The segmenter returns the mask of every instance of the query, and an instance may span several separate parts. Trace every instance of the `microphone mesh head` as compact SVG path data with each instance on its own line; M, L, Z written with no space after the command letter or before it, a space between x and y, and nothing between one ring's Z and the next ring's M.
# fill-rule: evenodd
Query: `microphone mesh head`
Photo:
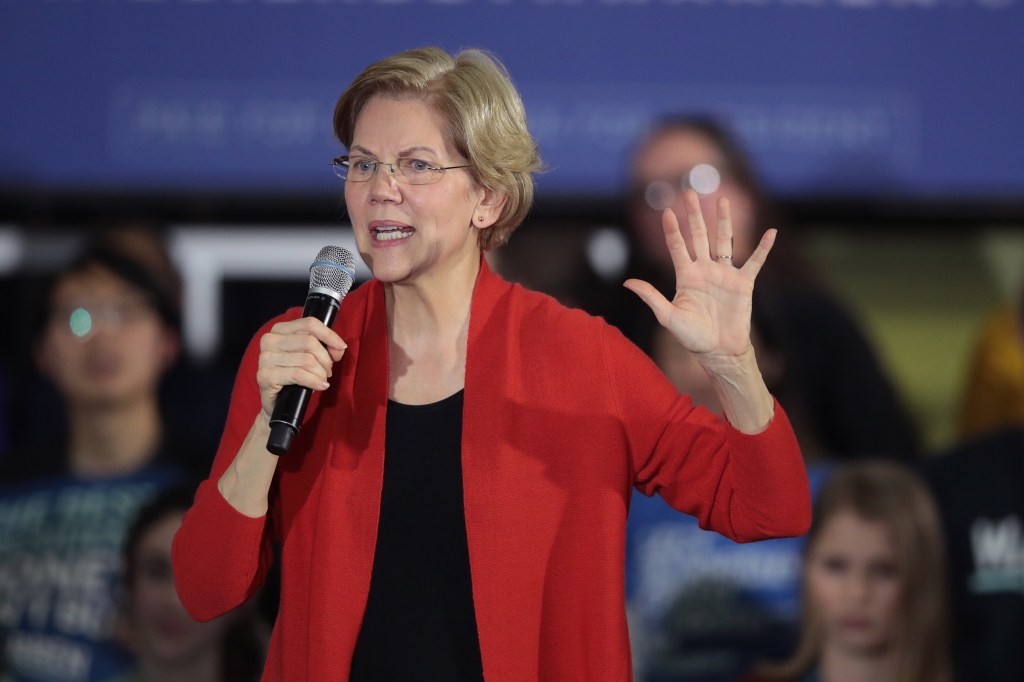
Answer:
M355 262L353 254L342 247L331 245L327 245L320 250L310 268L310 288L328 289L339 293L342 298L347 294L353 283L355 271Z

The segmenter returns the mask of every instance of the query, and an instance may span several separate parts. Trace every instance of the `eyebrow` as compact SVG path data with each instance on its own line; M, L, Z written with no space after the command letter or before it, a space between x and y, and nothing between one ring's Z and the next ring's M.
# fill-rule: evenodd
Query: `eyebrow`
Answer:
M437 151L430 147L422 145L417 145L401 150L398 155L398 158L405 158L419 152L428 152L436 156L440 157L440 155ZM378 155L368 149L359 145L354 145L350 148L350 152L355 152L357 151L372 157L376 157Z

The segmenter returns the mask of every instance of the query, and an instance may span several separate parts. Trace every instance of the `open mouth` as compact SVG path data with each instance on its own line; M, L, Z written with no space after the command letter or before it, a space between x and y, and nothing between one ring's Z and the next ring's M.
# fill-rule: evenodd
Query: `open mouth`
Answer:
M385 220L378 220L370 223L370 230L374 241L383 242L397 241L407 238L415 233L415 229L410 226L396 222Z
M414 232L413 228L393 226L376 228L373 231L374 238L378 241L391 241L400 240L411 236Z

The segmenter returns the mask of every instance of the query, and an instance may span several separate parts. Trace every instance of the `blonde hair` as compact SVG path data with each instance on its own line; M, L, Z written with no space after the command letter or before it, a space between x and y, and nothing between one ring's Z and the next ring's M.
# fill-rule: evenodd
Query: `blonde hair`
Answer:
M436 47L424 47L399 53L371 64L352 82L339 98L334 113L334 132L343 145L350 148L357 118L368 101L378 95L396 98L419 96L435 107L447 124L446 132L454 147L472 164L468 170L478 185L507 197L495 224L479 233L479 247L486 251L503 245L526 216L532 204L534 188L532 173L542 170L537 146L527 127L525 111L520 97L502 63L488 52L477 49L462 50L453 56Z
M896 628L899 654L896 675L897 682L944 682L951 679L951 665L948 655L948 608L944 543L938 515L932 498L923 481L903 467L892 462L867 460L842 466L824 486L815 503L812 525L806 538L805 562L828 523L841 512L852 512L863 520L884 525L892 535L902 595ZM798 677L815 665L822 645L821 627L807 593L805 577L800 638L795 655L783 663L763 666L758 672L767 677L781 679Z

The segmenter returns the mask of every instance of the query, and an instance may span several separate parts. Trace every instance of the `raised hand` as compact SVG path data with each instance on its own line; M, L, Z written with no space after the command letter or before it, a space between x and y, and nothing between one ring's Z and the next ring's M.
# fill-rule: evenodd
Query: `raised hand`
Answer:
M720 197L717 204L717 237L713 252L697 193L690 189L685 196L687 221L694 253L689 252L677 218L671 209L665 209L662 216L664 235L674 266L677 286L671 302L647 282L635 279L626 280L625 286L639 296L652 309L660 324L667 329L708 368L707 364L751 353L750 324L754 282L774 242L776 234L774 229L767 231L754 251L742 267L736 268L732 261L732 243L733 229L728 199Z

